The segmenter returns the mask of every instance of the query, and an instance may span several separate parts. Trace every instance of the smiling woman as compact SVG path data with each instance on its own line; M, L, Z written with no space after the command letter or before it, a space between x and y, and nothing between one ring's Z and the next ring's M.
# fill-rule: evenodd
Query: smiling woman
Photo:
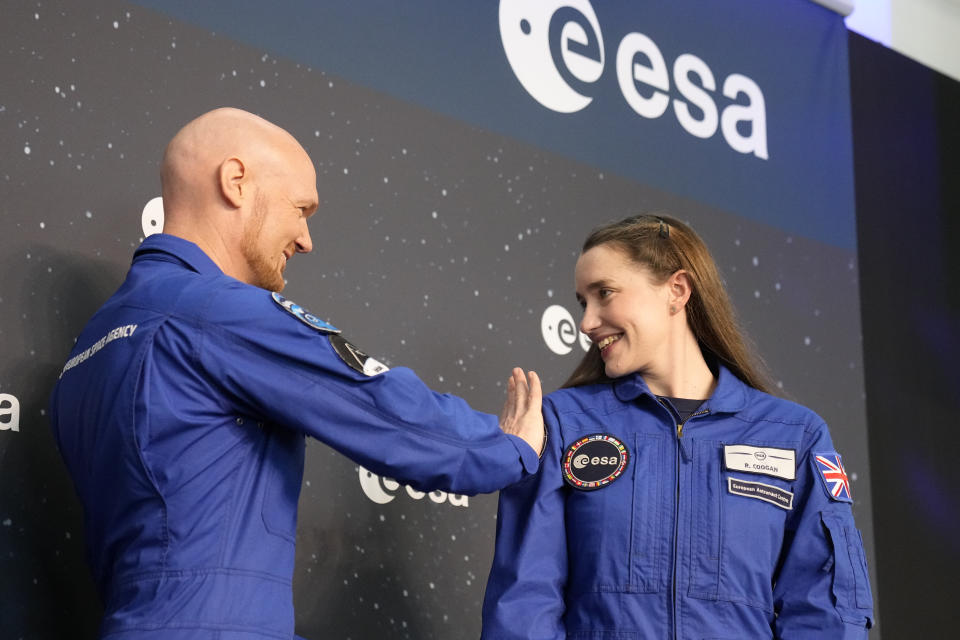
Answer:
M598 227L585 239L576 268L577 297L586 312L580 329L599 347L600 340L618 339L627 333L614 331L601 320L624 307L629 323L641 326L633 331L634 341L655 342L651 347L658 351L656 362L636 363L626 370L617 365L618 360L600 348L591 348L564 386L569 387L610 379L632 371L644 370L649 383L662 379L661 368L683 366L688 375L697 368L701 378L704 374L699 346L749 386L767 392L771 389L766 372L744 337L716 265L705 243L690 227L671 217L645 215ZM638 349L616 349L639 358L647 357ZM651 336L652 331L659 331L661 335ZM618 283L617 288L606 283Z
M673 335L681 328L677 314L677 306L689 298L689 283L685 273L679 271L664 282L660 282L648 268L631 263L628 255L622 250L611 246L601 245L588 251L581 256L576 266L577 297L584 311L580 330L589 336L604 362L606 375L611 378L635 371L646 371L649 377L661 377L661 363L668 358ZM680 339L686 336L679 331Z
M543 399L549 437L539 474L501 491L495 555L483 606L483 638L569 638L598 640L618 638L734 639L749 638L864 638L872 622L872 601L860 536L853 522L848 480L825 423L811 410L766 393L765 375L737 326L734 312L708 249L690 227L668 216L641 215L600 227L588 236L575 269L576 294L584 311L580 327L593 343L565 387Z

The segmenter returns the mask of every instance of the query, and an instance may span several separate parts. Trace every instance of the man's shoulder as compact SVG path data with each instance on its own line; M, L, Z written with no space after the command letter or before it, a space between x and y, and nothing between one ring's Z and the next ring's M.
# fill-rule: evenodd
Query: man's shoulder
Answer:
M275 340L282 335L339 333L336 328L298 304L280 294L242 282L222 273L202 273L175 265L152 265L151 269L133 275L109 304L136 308L161 316L174 325L185 324L196 330L227 336L233 335Z
M325 335L340 333L338 329L324 319L277 292L273 292L228 278L224 278L214 286L209 283L186 288L180 306L180 312L193 317L205 324L221 330L244 333L259 332L276 339L285 334Z
M218 309L226 311L238 308L252 308L266 306L271 293L260 288L244 283L225 275L217 275L205 275L188 278L183 281L180 293L181 307L192 309L209 309L216 313Z
M241 327L255 330L266 329L283 320L278 304L274 301L272 292L241 282L227 276L197 278L185 283L172 312L176 315L220 328Z
M194 315L202 315L209 307L238 305L243 306L255 304L258 298L269 297L269 292L243 283L223 274L202 274L186 269L165 270L131 275L111 301L115 303L151 308L163 313Z

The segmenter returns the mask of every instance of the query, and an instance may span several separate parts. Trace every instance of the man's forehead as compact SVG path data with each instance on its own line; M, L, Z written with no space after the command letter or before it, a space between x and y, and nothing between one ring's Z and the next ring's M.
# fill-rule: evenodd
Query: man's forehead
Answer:
M293 139L286 141L271 140L258 148L254 147L255 151L260 157L265 166L265 171L281 176L291 176L302 182L316 183L316 170L307 152Z

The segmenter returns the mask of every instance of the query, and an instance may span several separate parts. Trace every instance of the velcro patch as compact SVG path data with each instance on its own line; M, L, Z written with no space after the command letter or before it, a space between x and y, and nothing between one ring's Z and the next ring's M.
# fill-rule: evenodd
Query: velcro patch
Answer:
M746 481L731 477L728 477L728 493L762 500L786 510L792 510L792 505L794 494L791 492L776 486L757 482Z
M794 450L769 447L762 447L746 445L725 445L724 450L724 459L726 470L767 475L793 481L796 477L796 455Z
M389 370L387 366L366 354L339 335L330 335L329 340L338 356L349 366L353 369L367 376L373 376Z
M564 479L573 488L584 491L591 491L605 487L621 476L629 461L629 453L625 445L611 434L589 434L566 447L562 460Z
M299 305L288 299L276 292L272 292L271 297L280 306L302 322L319 331L326 334L334 334L341 333L339 329L315 316Z
M819 453L814 453L813 458L820 477L824 487L831 499L837 501L852 503L852 493L848 476L842 463L841 456L834 451Z

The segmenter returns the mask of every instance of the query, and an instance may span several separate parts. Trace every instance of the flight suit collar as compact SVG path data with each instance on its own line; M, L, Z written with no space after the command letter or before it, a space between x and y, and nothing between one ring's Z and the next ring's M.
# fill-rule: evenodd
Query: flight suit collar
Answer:
M718 364L718 380L717 385L711 397L704 403L703 407L708 409L713 413L734 413L744 408L747 404L747 395L748 387L726 368ZM613 383L613 389L617 398L624 402L631 402L644 395L656 398L638 372L616 379Z
M207 254L194 243L179 237L167 234L160 233L151 235L145 239L134 253L133 262L137 262L144 259L163 259L180 262L186 267L202 275L213 275L222 274L222 271Z

